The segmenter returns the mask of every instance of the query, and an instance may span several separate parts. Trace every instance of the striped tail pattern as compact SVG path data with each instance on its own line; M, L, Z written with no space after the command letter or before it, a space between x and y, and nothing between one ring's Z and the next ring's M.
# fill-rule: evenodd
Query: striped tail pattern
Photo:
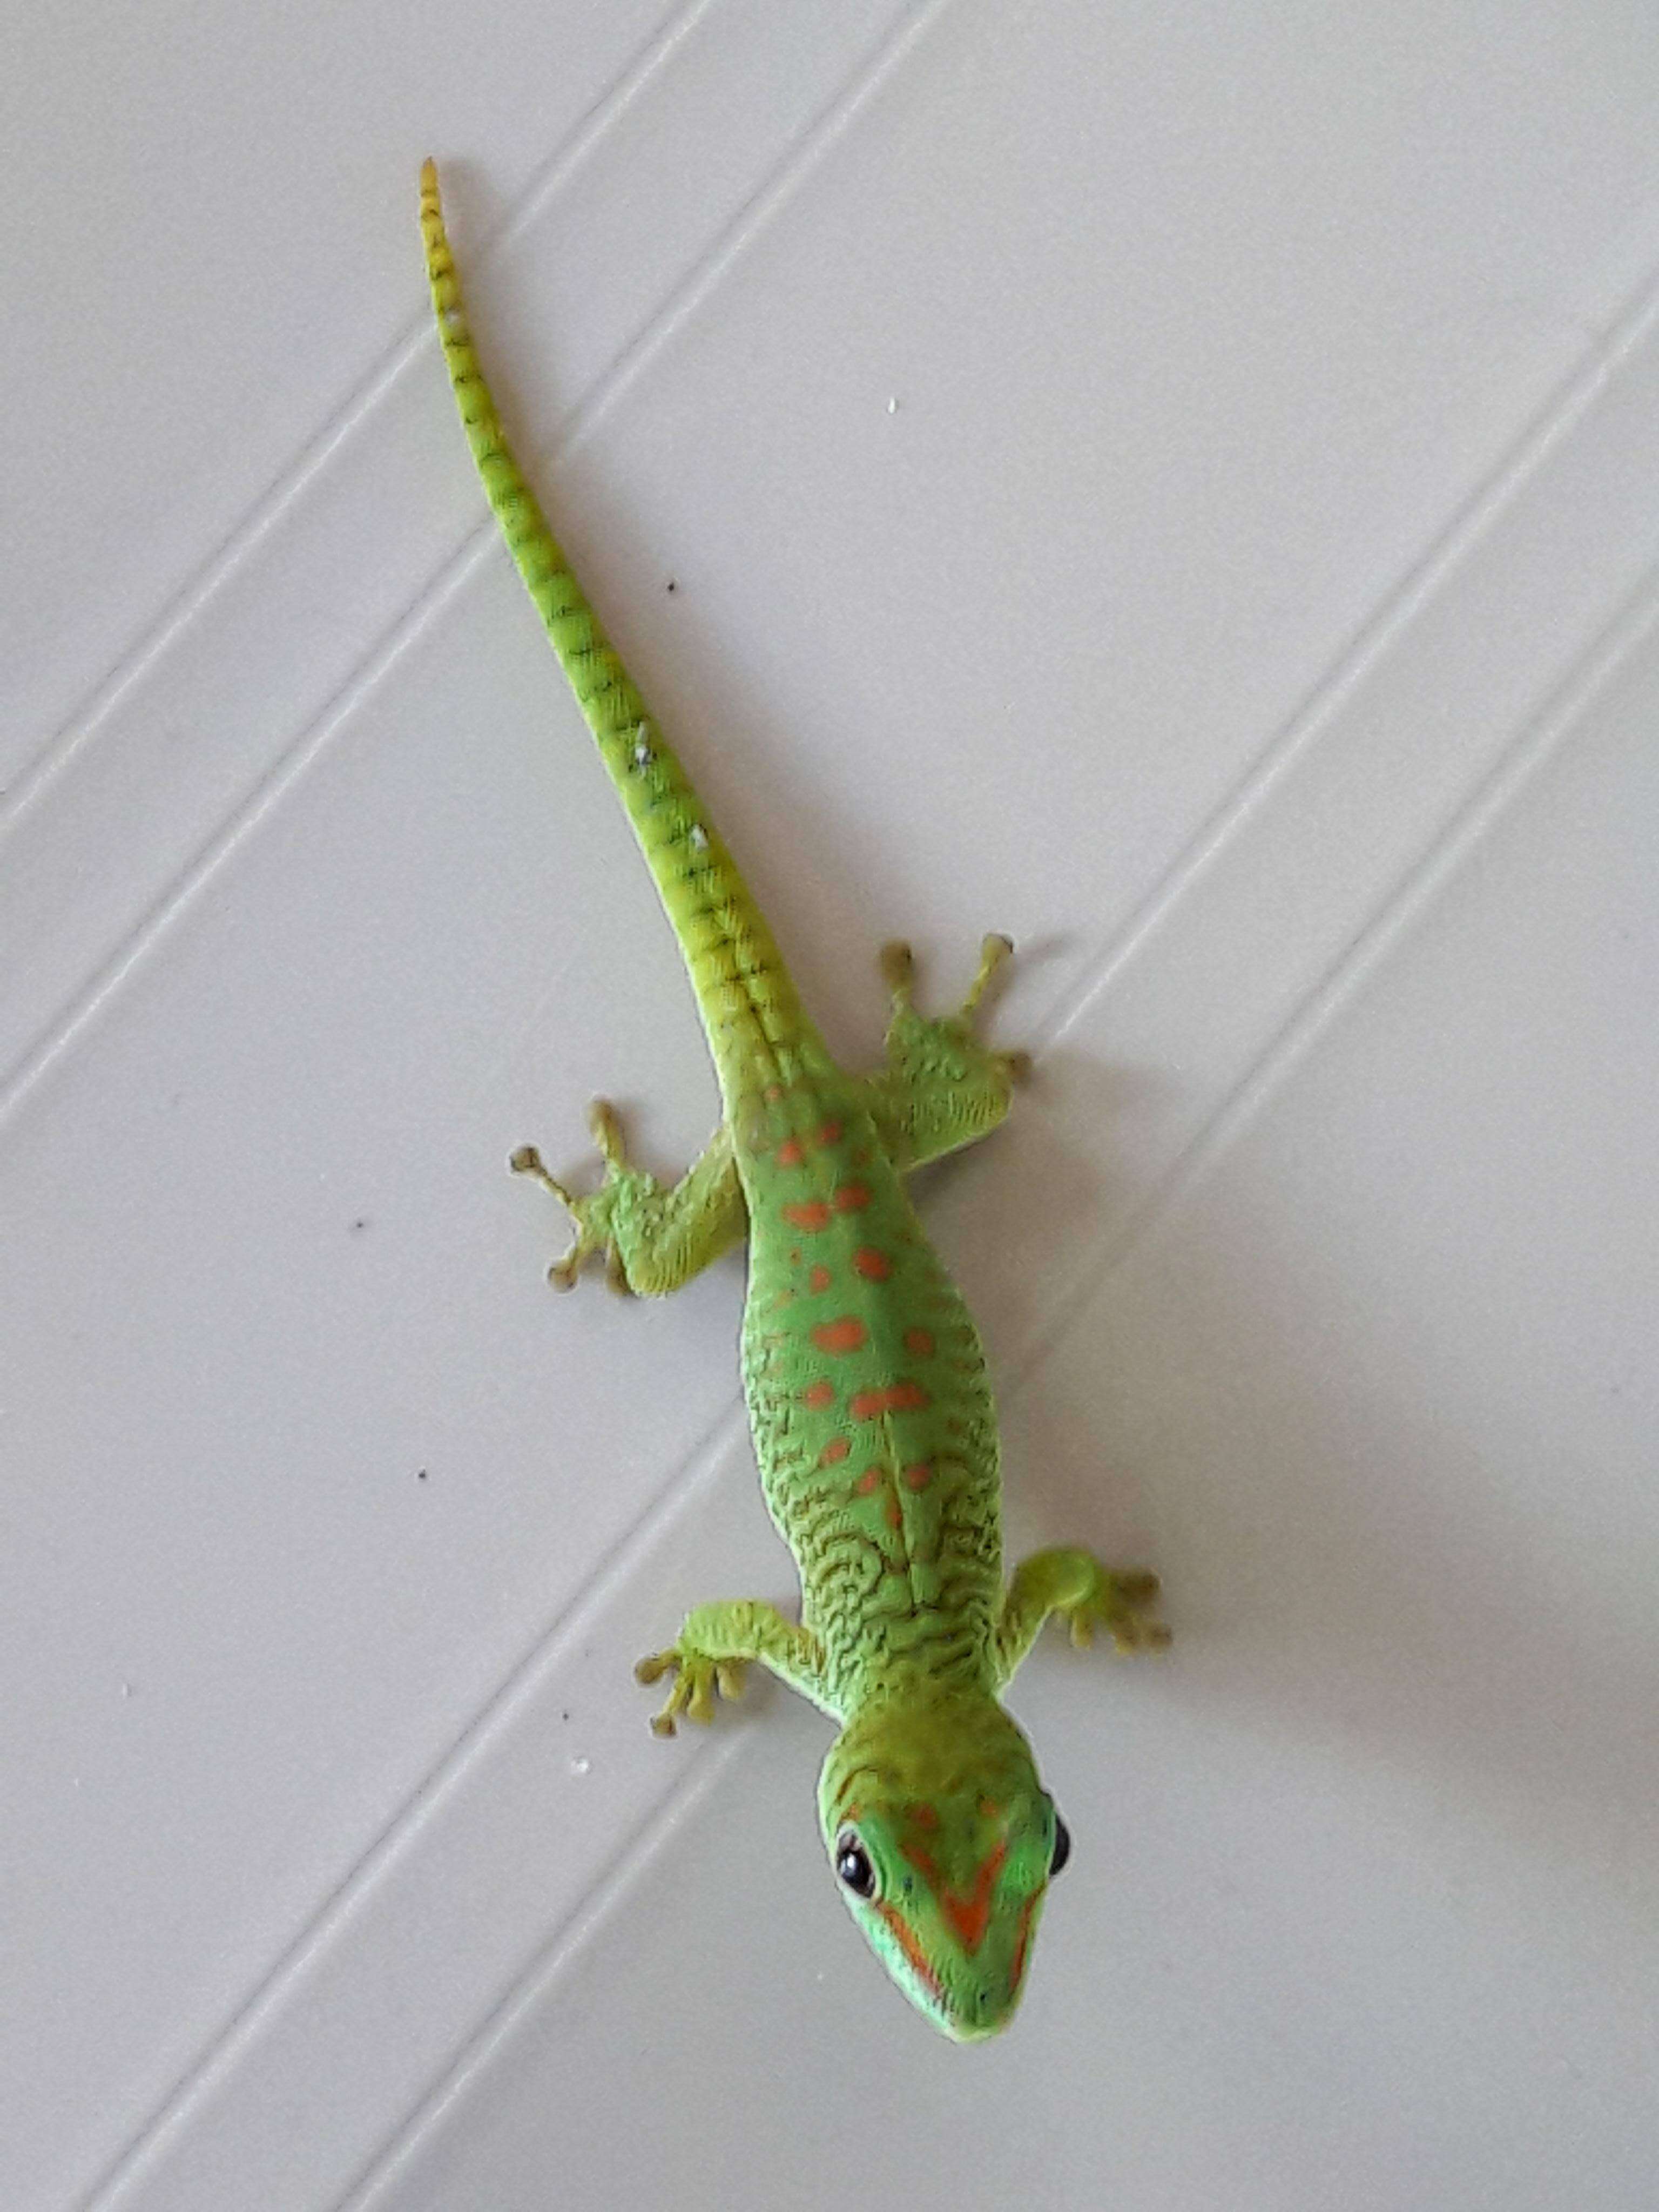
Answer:
M421 222L429 286L452 385L474 461L507 544L628 814L681 946L729 1109L760 1079L789 1079L802 1056L817 1060L823 1052L768 927L728 852L600 626L513 456L476 356L444 224L435 166L428 160L421 176Z

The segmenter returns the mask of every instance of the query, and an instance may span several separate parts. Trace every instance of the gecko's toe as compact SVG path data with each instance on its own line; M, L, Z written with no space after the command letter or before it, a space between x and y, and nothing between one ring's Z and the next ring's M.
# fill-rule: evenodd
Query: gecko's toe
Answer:
M1115 1647L1121 1655L1128 1656L1168 1648L1172 1640L1170 1629L1162 1623L1135 1620L1112 1623L1111 1633Z
M627 1165L624 1139L620 1119L614 1106L607 1099L597 1098L591 1103L588 1118L590 1129L596 1145L608 1168L618 1171L624 1171Z
M893 940L883 945L879 956L880 972L896 1005L908 1005L914 983L915 967L914 951L907 941Z
M983 995L996 973L1014 954L1013 940L1004 933L996 933L986 935L981 942L979 966L960 1011L959 1018L971 1024Z
M548 1170L537 1148L531 1144L518 1147L509 1157L508 1166L511 1173L530 1176L568 1207L572 1202L569 1193Z

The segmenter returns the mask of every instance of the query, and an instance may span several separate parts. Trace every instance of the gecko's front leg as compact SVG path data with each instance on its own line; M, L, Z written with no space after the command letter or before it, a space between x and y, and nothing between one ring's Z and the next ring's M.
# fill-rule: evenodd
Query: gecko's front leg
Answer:
M635 1665L636 1680L649 1685L669 1673L674 1677L667 1700L651 1724L654 1733L672 1736L678 1715L704 1725L712 1720L718 1698L733 1701L743 1692L744 1667L752 1661L764 1664L783 1681L827 1711L832 1711L823 1678L823 1653L816 1638L799 1623L789 1621L769 1602L750 1600L719 1601L696 1607L687 1615L676 1644L667 1650L647 1656Z
M1140 1569L1112 1570L1083 1549L1060 1546L1035 1553L1019 1565L1007 1589L995 1632L995 1656L999 1684L1005 1686L1024 1658L1050 1613L1066 1620L1074 1645L1085 1646L1103 1629L1119 1652L1132 1653L1164 1648L1171 1639L1167 1626L1146 1616L1161 1588L1157 1575Z

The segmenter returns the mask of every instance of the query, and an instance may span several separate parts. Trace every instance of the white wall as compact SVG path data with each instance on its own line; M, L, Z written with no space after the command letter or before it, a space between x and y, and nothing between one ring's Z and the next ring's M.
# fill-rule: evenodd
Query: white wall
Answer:
M1398 0L1389 8L959 0L332 9L91 0L12 27L0 114L8 167L0 635L0 1207L12 1273L0 1321L1 2201L21 2212L762 2207L1109 2203L1129 2212L1540 2212L1652 2204L1654 2032L1659 1045L1659 21L1623 0ZM877 1049L879 940L913 936L942 999L997 927L1025 954L997 1019L1040 1063L1014 1126L932 1179L925 1210L982 1321L1004 1396L1013 1540L1080 1539L1163 1571L1176 1649L1136 1668L1045 1641L1016 1693L1077 1839L1015 2031L983 2051L945 2045L885 1987L830 1892L811 1816L823 1724L778 1692L665 1748L628 1668L699 1597L793 1589L757 1495L735 1390L736 1261L659 1310L544 1288L561 1224L502 1165L526 1138L574 1166L593 1091L623 1099L653 1162L688 1157L715 1097L671 938L474 484L424 316L414 175L438 155L483 350L591 590L742 856L832 1040L854 1060Z

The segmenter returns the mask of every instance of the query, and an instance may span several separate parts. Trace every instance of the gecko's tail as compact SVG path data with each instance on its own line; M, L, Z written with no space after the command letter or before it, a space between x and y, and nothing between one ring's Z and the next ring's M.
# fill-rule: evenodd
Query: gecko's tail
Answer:
M728 852L597 620L512 455L474 351L443 221L435 165L428 159L421 173L421 221L429 284L447 367L466 435L491 507L625 807L682 949L728 1104L763 1072L788 1073L788 1061L820 1048L770 933Z

